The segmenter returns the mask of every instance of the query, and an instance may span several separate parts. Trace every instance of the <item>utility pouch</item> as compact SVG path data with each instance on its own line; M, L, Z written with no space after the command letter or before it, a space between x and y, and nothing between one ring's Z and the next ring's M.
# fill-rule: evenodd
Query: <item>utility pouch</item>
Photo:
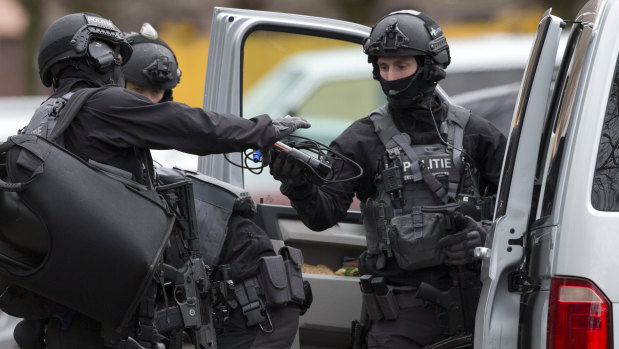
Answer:
M372 286L371 282L373 275L366 274L361 276L359 280L359 283L362 295L362 300L366 311L370 320L379 320L383 318L383 315Z
M413 207L411 213L407 215L397 216L391 219L392 228L389 233L395 257L400 268L411 271L436 266L443 264L444 259L444 255L438 245L438 240L447 235L454 232L453 216L455 211L460 210L460 205L455 203L445 205L435 206Z
M396 299L393 293L393 290L389 289L383 277L376 277L371 280L372 287L373 287L377 302L383 315L385 320L392 320L397 318L399 314L399 307Z
M301 250L289 246L285 246L279 250L279 254L283 257L290 291L290 296L292 301L301 305L305 300L305 293L302 274L303 257Z
M435 266L442 264L444 258L438 245L438 240L444 236L446 227L444 215L442 213L428 212L423 212L422 207L414 207L411 214L393 217L391 220L392 228L389 233L395 257L398 264L402 269L409 270L415 270Z
M260 276L261 282L265 296L267 305L274 307L282 307L288 304L291 300L290 290L288 286L288 281L285 262L281 255L276 256L269 256L261 257L259 261L260 265Z
M403 179L402 168L399 166L395 166L386 169L381 172L382 179L385 187L385 191L388 193L403 189Z

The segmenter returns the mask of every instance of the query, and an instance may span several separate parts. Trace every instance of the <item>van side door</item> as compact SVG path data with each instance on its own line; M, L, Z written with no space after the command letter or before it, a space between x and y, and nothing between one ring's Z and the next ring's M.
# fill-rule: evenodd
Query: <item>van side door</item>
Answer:
M211 31L204 99L204 109L251 118L265 112L275 119L289 114L305 118L312 124L312 128L295 133L318 141L326 145L356 119L363 117L384 102L378 83L372 80L371 67L361 47L362 40L369 35L369 27L337 20L289 14L215 7ZM261 163L246 162L244 153L200 157L198 170L211 176L246 188L258 204L258 214L255 221L263 227L273 242L276 250L284 244L302 249L307 268L303 277L311 283L314 301L307 313L300 318L299 337L301 346L328 348L347 347L350 343L350 328L352 320L360 318L361 296L358 287L358 277L333 274L347 261L354 260L365 248L365 237L358 212L350 212L347 218L333 227L321 232L314 232L305 227L288 201L279 191L279 183L270 176L268 166L259 175L254 173ZM255 168L251 170L238 168L233 163Z

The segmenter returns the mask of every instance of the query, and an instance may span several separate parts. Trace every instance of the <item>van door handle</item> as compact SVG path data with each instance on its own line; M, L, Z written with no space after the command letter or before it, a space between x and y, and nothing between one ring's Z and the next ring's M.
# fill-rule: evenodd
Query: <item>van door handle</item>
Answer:
M490 258L492 252L490 248L484 247L476 247L474 250L474 256L476 259L487 260Z

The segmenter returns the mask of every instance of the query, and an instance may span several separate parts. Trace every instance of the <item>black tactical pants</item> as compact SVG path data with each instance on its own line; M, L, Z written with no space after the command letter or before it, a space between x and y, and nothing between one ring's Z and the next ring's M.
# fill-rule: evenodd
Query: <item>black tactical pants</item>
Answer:
M218 349L256 349L260 348L279 349L287 349L291 347L294 341L297 331L299 320L299 308L296 304L281 308L268 308L269 315L272 323L273 329L272 333L265 333L257 325L249 328L246 325L246 320L239 308L231 311L229 321L224 328L224 332L217 336Z
M384 320L372 321L368 334L368 349L372 348L393 349L408 348L413 349L422 348L448 337L445 333L444 324L442 329L441 324L440 317L444 312L439 306L429 303L425 303L401 309L397 318L393 320Z

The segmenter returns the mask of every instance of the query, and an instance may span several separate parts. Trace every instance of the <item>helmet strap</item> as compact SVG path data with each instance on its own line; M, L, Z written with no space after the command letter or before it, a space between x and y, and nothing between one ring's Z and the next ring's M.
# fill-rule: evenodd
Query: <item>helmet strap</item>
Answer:
M166 89L164 92L163 98L161 99L160 103L164 102L173 101L173 93L172 89Z

